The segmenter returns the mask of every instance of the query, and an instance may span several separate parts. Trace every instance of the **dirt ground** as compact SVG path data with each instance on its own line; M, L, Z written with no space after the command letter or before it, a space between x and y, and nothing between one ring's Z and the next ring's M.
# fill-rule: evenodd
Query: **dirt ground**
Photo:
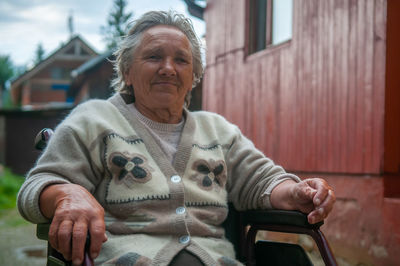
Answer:
M36 226L25 221L20 216L15 208L14 210L1 211L0 222L0 265L5 266L42 266L47 264L45 258L47 243L36 238Z

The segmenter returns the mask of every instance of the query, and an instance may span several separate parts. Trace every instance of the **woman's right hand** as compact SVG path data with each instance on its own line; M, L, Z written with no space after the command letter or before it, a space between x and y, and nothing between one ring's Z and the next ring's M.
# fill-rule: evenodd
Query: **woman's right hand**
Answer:
M101 244L108 240L105 232L104 213L104 209L91 194L84 187L74 184L55 184L47 187L43 190L40 196L40 208L44 216L52 220L49 232L49 241L52 247L61 253L66 260L72 260L73 264L78 265L82 263L84 256L84 251L87 233L90 232L90 255L92 259L96 259L101 249Z

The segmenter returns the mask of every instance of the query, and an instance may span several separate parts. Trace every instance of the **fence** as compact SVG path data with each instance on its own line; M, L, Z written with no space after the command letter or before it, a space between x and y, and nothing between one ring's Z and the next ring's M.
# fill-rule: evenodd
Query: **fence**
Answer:
M0 110L0 163L9 168L15 173L20 174L25 174L34 164L40 152L35 150L33 146L34 139L37 133L44 127L54 128L69 112L71 108L51 108L53 109L27 111L23 110Z

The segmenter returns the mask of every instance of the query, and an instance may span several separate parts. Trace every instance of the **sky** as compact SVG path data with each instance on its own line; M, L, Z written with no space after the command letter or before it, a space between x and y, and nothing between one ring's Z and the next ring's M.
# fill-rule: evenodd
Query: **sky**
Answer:
M0 55L9 55L14 65L19 66L32 64L38 44L41 43L45 51L45 56L50 54L69 40L68 17L72 12L74 33L79 35L93 48L100 53L105 50L105 43L100 30L101 26L106 26L108 15L113 5L113 0L0 0ZM144 13L151 10L167 10L172 9L184 14L191 18L196 32L200 37L204 35L205 31L205 25L204 21L190 16L187 10L187 7L183 0L127 0L128 4L125 11L133 13L133 19L137 18Z

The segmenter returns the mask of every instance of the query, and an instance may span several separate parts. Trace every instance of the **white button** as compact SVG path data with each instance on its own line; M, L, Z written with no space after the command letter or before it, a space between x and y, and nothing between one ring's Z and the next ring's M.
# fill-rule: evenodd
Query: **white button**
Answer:
M182 235L179 239L179 241L181 244L185 244L189 242L190 240L190 236L186 235L183 236Z
M174 183L179 183L181 181L181 177L178 175L174 175L171 177L171 181Z
M128 162L124 167L126 171L131 171L135 166L136 165L132 162Z
M186 210L185 211L185 207L179 207L176 209L176 213L179 214L184 214Z

